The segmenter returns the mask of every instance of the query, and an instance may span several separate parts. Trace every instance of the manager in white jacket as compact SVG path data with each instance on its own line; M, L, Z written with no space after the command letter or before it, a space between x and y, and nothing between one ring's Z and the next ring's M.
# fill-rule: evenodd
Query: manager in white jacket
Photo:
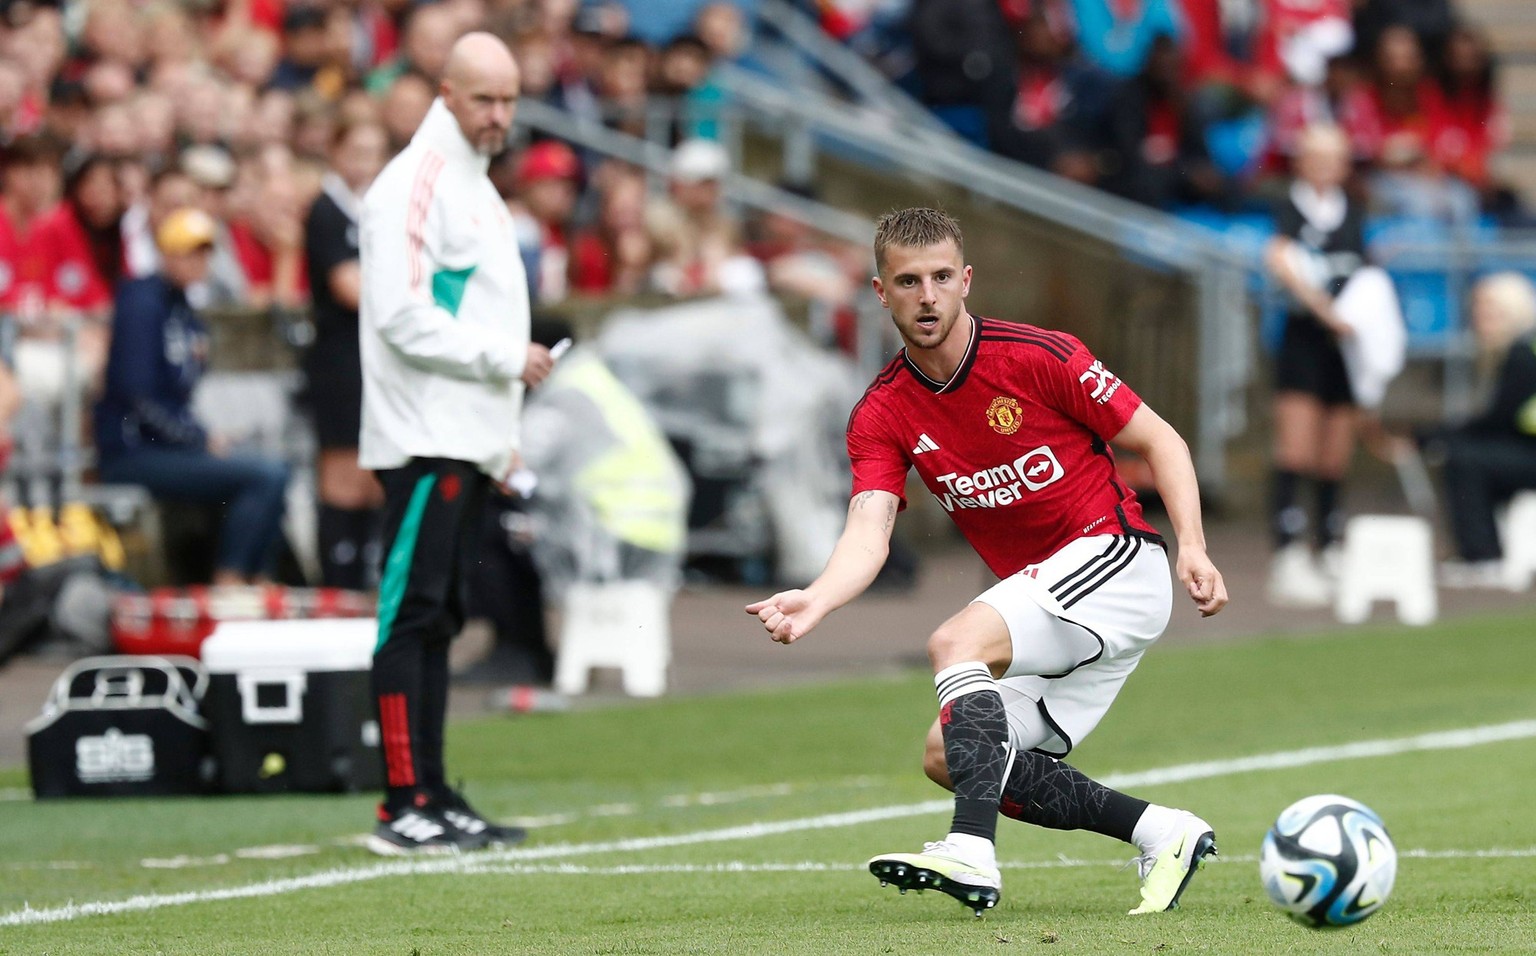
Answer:
M386 770L386 795L368 846L381 855L453 852L522 840L522 830L490 824L447 785L443 762L443 738L449 681L448 644L463 626L466 567L476 559L480 514L493 482L506 478L514 457L524 387L538 385L553 365L548 349L530 342L527 288L512 221L486 174L489 158L504 147L519 93L519 71L506 45L489 33L471 33L455 43L445 67L439 95L410 143L378 176L364 198L362 214L360 331L364 389L359 455L361 466L375 470L386 492L384 540L389 550L380 586L377 643L372 676Z

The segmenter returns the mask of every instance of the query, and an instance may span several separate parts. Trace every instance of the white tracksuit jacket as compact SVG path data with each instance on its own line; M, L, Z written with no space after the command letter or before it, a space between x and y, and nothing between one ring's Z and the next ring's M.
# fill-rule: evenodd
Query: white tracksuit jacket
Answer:
M361 275L360 332L364 387L359 457L362 468L385 469L402 466L413 457L447 458L472 463L496 480L507 477L518 438L530 320L526 280L511 217L487 176L488 160L475 152L441 99L435 101L408 147L388 163L364 196L360 230Z

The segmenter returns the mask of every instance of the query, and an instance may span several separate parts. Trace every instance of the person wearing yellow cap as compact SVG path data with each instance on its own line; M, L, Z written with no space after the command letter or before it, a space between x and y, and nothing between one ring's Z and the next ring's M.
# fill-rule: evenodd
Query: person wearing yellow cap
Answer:
M157 499L224 505L225 513L212 580L216 584L248 583L265 576L271 551L280 529L289 470L283 461L231 453L197 421L191 406L192 394L208 363L208 330L187 299L186 290L206 278L218 224L201 209L183 208L168 215L155 234L162 262L157 274L120 283L114 302L113 331L103 393L95 408L95 435L102 482L143 486Z

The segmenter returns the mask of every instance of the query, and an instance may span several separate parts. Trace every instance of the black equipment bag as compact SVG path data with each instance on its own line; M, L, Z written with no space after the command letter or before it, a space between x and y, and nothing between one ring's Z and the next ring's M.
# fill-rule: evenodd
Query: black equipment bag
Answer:
M27 725L29 768L36 798L75 796L139 796L204 793L211 775L208 726L197 710L209 678L200 663L192 658L144 656L87 657L70 665L55 681L41 715Z

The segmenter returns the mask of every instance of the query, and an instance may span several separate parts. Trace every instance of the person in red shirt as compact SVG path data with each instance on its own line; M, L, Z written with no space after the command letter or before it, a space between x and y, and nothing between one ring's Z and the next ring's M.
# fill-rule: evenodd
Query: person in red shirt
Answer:
M1432 146L1436 160L1445 169L1485 192L1493 188L1489 168L1491 154L1506 145L1510 134L1508 117L1497 95L1494 60L1486 36L1478 29L1468 26L1457 26L1448 35L1441 57L1438 85L1443 110L1441 123Z
M94 385L105 364L109 336L108 323L115 284L125 271L121 225L124 205L115 162L104 156L88 155L67 163L64 199L36 221L30 243L40 263L48 325L34 330L34 338L50 338L61 333L63 320L76 320L74 356L84 380Z
M42 136L29 136L16 140L3 153L3 172L0 176L0 309L17 317L24 333L43 320L46 308L48 272L46 259L36 238L37 229L58 199L57 149Z
M568 295L570 254L568 243L569 222L578 200L582 167L573 149L558 140L545 140L531 145L522 154L515 171L516 193L523 209L538 227L540 239L537 282L537 300L541 303L559 302Z
M124 206L115 163L103 155L87 155L68 165L64 199L38 222L36 239L47 258L47 299L51 308L103 319L111 305L114 285L124 272L121 224Z
M997 813L1053 829L1089 829L1136 845L1142 878L1140 914L1173 908L1195 870L1216 849L1213 829L1190 812L1154 805L1105 787L1059 761L1096 726L1145 650L1163 633L1173 600L1163 540L1143 516L1135 494L1117 479L1110 441L1141 456L1149 465L1179 541L1177 575L1202 615L1216 614L1228 601L1222 577L1206 553L1196 475L1187 447L1178 434L1076 339L1064 333L973 316L964 307L972 276L958 223L941 211L918 208L888 213L876 226L874 288L906 346L878 375L850 416L846 440L853 468L853 492L845 528L823 572L807 588L784 591L747 606L776 642L792 644L871 585L885 560L911 468L1001 581L937 629L927 641L940 708L923 761L929 777L956 794L951 833L918 853L887 853L869 861L872 874L903 889L938 889L980 913L1000 899L1001 883L993 846Z
M1143 71L1120 90L1108 114L1110 144L1116 167L1104 178L1104 186L1110 191L1157 209L1201 203L1228 205L1232 198L1232 186L1212 160L1206 144L1204 120L1196 103L1183 85L1183 55L1175 39L1165 35L1154 40Z
M632 295L644 290L652 257L651 239L646 227L646 193L644 175L632 168L610 164L600 169L593 179L598 191L598 214L595 222L577 231L572 240L570 252L570 289L577 295Z
M1435 146L1451 123L1443 94L1426 71L1422 46L1416 35L1407 26L1393 26L1381 33L1374 54L1375 80L1371 91L1382 139L1375 158L1378 168L1372 184L1374 205L1391 214L1439 219L1455 223L1471 223L1478 214L1478 196L1468 184L1448 175Z

